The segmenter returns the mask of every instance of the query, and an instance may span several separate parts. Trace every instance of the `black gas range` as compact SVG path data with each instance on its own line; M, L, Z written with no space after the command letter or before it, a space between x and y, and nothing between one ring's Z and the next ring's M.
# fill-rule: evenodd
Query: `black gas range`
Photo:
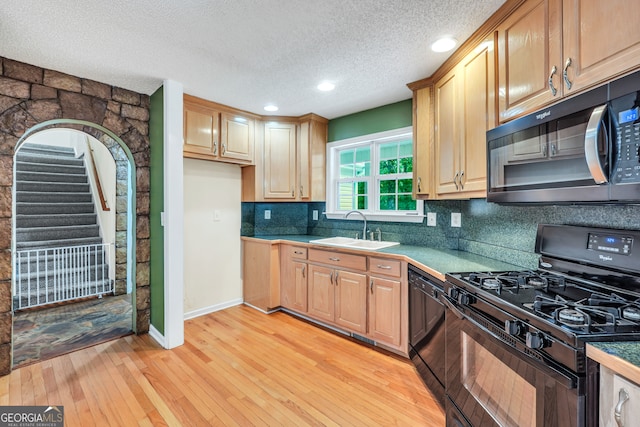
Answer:
M549 378L554 378L563 386L553 390L557 394L566 389L575 405L575 413L570 420L558 421L558 425L587 425L585 412L587 364L584 347L588 341L640 340L640 231L618 230L558 225L539 225L536 240L536 253L540 254L538 269L533 270L453 273L446 275L444 300L451 314L447 323L448 345L463 356L448 353L447 358L454 361L446 368L461 371L447 379L447 393L451 402L464 401L468 405L469 397L482 398L473 394L473 384L468 384L470 362L476 363L487 355L480 350L476 355L473 349L482 348L492 354L510 354L514 357L511 370L505 368L502 372L513 372L514 377L524 377L526 369L532 369ZM536 409L538 413L555 412L553 401ZM497 425L518 425L505 419L497 419L493 414L489 414ZM492 407L495 402L478 402L482 408ZM483 419L469 420L471 425L488 422ZM507 356L499 356L493 361L502 360Z

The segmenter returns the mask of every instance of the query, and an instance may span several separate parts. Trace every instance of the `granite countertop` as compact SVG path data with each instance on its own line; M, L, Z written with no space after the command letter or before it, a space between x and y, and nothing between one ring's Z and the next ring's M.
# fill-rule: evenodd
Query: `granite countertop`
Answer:
M272 235L268 236L242 237L251 239L269 240L275 242L295 242L308 244L318 248L337 250L355 251L369 255L383 254L393 257L403 258L408 262L424 270L440 280L444 280L444 274L451 272L496 271L512 270L516 269L520 270L524 267L463 251L407 245L401 244L374 251L349 249L308 243L312 240L321 239L328 236L294 235Z
M640 385L640 340L633 342L592 342L587 344L587 356L626 378Z

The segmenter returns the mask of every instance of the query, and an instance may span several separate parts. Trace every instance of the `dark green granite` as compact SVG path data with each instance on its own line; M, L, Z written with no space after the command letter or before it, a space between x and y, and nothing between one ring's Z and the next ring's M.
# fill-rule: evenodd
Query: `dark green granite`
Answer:
M636 366L640 367L640 341L635 342L590 342L589 344L608 354L616 356Z

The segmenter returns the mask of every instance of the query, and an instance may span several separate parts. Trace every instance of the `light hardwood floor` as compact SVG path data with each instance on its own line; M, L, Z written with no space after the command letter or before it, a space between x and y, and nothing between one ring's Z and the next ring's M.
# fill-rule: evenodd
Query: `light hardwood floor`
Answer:
M126 337L15 370L10 375L0 378L0 405L64 405L66 426L112 425L117 426L181 426L209 425L328 426L444 426L444 416L408 361L390 356L321 329L281 312L267 315L245 306L238 306L185 322L185 345L171 350L161 349L149 335Z

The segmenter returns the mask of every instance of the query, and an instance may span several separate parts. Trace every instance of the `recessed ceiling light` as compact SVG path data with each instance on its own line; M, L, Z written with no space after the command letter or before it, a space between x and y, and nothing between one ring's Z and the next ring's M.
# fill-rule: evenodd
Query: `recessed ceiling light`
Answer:
M431 46L432 51L437 52L446 52L452 50L457 44L457 40L452 37L447 36L439 39L434 42Z
M265 111L272 112L278 111L279 108L275 105L271 104L267 105L264 108Z
M335 88L335 84L326 81L319 84L318 83L317 89L321 91L330 91L334 89Z

